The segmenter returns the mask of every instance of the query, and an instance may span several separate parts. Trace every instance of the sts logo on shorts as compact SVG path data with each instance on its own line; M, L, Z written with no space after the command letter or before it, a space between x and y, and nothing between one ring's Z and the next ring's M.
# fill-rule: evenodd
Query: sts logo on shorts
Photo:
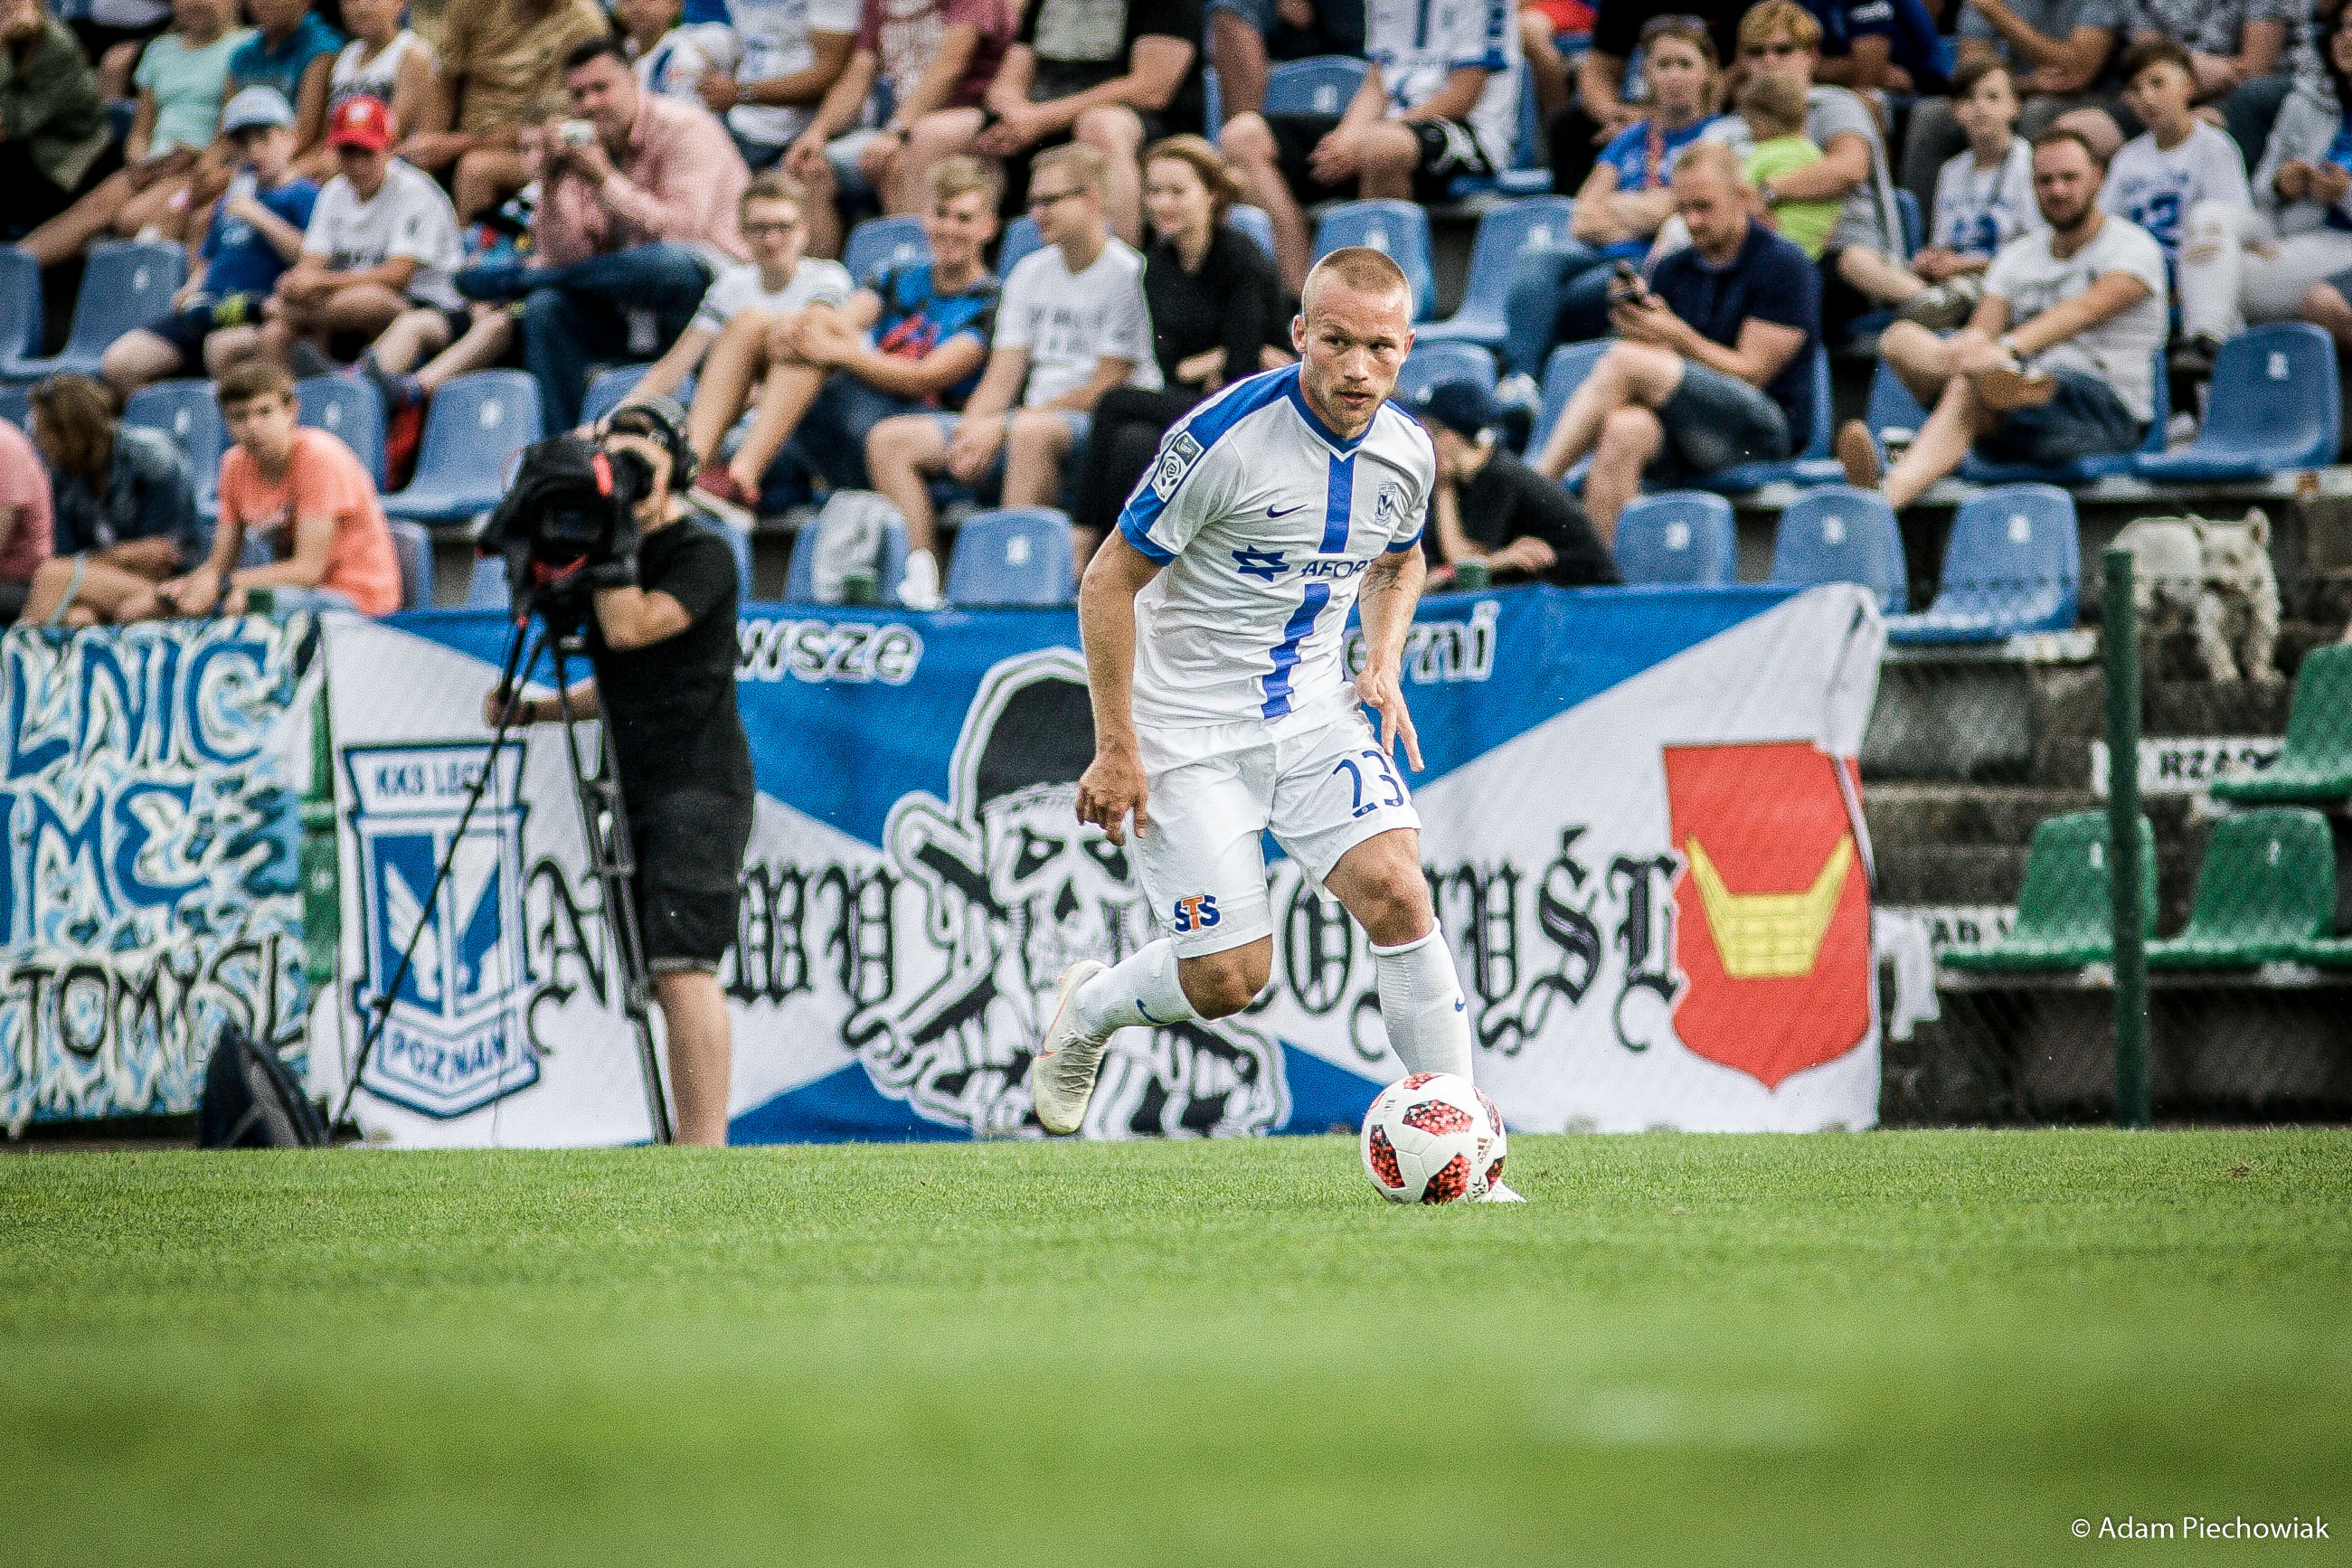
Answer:
M1173 930L1180 934L1213 928L1219 924L1222 918L1213 895L1194 895L1175 900L1173 915Z
M354 983L353 1012L370 1016L413 937L415 955L393 998L390 1015L362 1079L362 1087L381 1098L436 1118L457 1117L536 1082L541 1069L523 1017L529 987L524 940L521 832L525 810L516 800L523 748L511 740L499 755L499 773L460 837L458 820L486 753L480 744L345 748L344 762L352 782L362 901L363 976ZM450 873L435 888L436 870L449 855Z

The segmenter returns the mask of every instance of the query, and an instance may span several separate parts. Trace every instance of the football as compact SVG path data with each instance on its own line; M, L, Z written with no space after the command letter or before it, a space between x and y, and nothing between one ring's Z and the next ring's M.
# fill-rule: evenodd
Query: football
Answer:
M1443 1204L1481 1197L1502 1170L1503 1141L1499 1119L1488 1100L1467 1080L1453 1074L1414 1073L1382 1090L1367 1113L1360 1134L1361 1152L1367 1174L1382 1195L1393 1203Z

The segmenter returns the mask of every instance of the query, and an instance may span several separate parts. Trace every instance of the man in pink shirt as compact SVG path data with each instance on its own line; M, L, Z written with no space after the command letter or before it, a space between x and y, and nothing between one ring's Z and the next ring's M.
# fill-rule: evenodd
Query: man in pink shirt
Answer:
M683 331L714 278L749 255L739 230L739 204L751 174L723 125L701 107L645 91L617 40L604 37L579 46L565 58L564 86L575 119L525 129L525 165L543 186L534 222L535 256L531 266L486 265L458 273L458 289L474 300L527 299L522 317L525 364L538 381L549 428L565 430L578 422L589 366L597 362L653 359Z
M50 479L30 441L12 424L0 420L0 624L13 623L24 610L32 576L52 552L52 501Z

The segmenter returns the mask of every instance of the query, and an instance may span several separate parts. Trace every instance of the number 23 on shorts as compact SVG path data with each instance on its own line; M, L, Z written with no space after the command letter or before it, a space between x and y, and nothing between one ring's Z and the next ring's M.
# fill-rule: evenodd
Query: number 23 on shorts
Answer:
M1343 771L1349 775L1352 789L1351 817L1359 818L1381 808L1402 806L1405 802L1404 791L1391 771L1389 759L1378 749L1364 749L1359 756L1371 764L1370 769L1360 767L1356 758L1343 758L1333 767L1333 777ZM1367 773L1371 774L1371 782L1383 788L1385 798L1368 800L1366 796Z

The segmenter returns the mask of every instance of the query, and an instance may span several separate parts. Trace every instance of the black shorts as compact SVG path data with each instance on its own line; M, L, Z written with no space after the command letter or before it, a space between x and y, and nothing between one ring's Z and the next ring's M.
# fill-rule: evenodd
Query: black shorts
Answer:
M698 970L715 973L736 938L738 891L753 816L752 797L688 788L648 798L624 800L630 821L639 918L648 968L655 972Z
M1498 171L1466 122L1443 120L1412 122L1410 127L1419 140L1420 156L1412 177L1416 201L1425 205L1447 200L1454 180L1464 177L1492 178ZM1308 166L1314 148L1340 123L1341 117L1322 115L1272 115L1265 120L1276 143L1280 166L1292 194L1303 207L1333 199L1353 199L1358 194L1352 184L1332 185L1316 180Z

